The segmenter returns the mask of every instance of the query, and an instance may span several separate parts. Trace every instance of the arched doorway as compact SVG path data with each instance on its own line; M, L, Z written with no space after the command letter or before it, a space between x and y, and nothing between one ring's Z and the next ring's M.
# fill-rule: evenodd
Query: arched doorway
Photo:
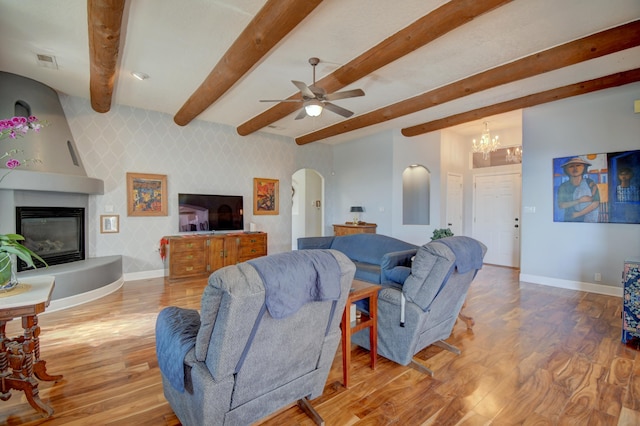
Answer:
M324 180L323 176L313 169L301 169L292 174L292 249L297 249L297 239L302 237L321 236L324 225Z

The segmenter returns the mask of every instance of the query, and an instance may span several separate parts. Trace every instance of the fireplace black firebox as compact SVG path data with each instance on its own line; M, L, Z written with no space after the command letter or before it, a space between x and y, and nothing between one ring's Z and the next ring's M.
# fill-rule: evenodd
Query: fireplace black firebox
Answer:
M16 232L25 237L24 245L36 253L46 261L49 266L71 262L85 259L84 208L46 207L16 207ZM27 269L26 264L20 260L18 264L18 272ZM44 266L41 262L35 261L38 267Z

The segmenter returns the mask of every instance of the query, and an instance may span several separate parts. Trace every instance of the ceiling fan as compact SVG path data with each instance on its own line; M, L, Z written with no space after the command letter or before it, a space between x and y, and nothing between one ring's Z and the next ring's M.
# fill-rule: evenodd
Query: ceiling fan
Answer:
M349 90L327 94L324 89L316 85L316 78L315 74L316 66L320 61L318 57L313 57L308 60L313 68L313 84L308 86L304 82L292 80L292 82L299 90L303 99L289 100L260 100L260 102L302 102L304 107L295 118L296 120L301 119L307 116L315 117L320 115L325 108L344 117L349 117L353 115L353 112L334 104L329 101L333 101L353 97L365 96L364 90L358 89Z

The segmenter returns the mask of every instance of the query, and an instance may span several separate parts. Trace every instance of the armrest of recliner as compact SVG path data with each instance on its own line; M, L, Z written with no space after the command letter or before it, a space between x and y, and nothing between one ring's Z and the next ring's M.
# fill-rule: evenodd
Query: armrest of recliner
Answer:
M322 237L304 237L298 238L298 250L309 249L330 249L334 238L334 236L326 236Z
M405 311L406 299L402 291L402 288L390 287L385 287L379 292L378 299L378 312L380 313L381 309L389 313L389 310L397 312L397 317L392 320L398 320L400 327L405 327ZM383 305L387 305L384 308Z
M173 306L162 309L157 318L155 330L156 340L156 353L160 369L174 387L182 393L184 390L184 379L183 362L186 355L195 345L196 338L200 325L200 317L198 311L191 309L185 309Z
M385 287L379 291L378 296L378 305L382 302L387 303L394 305L401 305L401 300L402 290L394 287Z
M407 250L387 253L382 257L381 266L382 283L388 282L392 282L400 284L404 284L404 279L410 274L411 258L416 255L418 249L411 249Z

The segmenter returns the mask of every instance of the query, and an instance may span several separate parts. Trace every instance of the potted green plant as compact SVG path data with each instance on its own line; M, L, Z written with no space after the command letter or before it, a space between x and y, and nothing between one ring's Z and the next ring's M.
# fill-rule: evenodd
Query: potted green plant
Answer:
M435 240L448 237L454 236L453 232L448 228L439 228L441 229L436 229L433 231L433 235L431 238L432 241Z
M34 258L46 265L46 263L41 257L21 243L25 238L18 234L0 234L0 290L6 290L17 286L17 280L15 276L15 264L17 257L26 263L28 267L36 268Z

